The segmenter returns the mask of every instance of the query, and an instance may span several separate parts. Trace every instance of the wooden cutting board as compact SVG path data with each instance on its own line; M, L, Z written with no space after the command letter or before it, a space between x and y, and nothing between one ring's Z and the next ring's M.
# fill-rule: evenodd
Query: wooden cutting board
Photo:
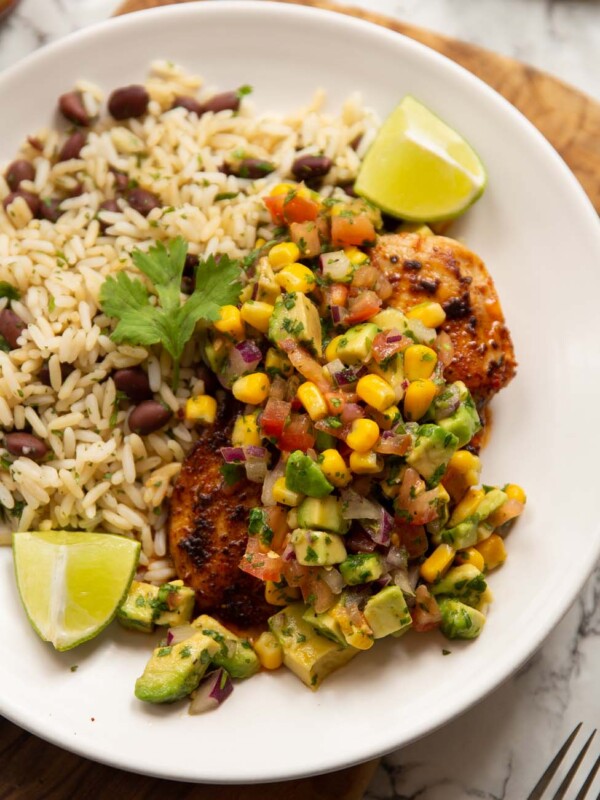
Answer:
M297 781L255 786L205 786L172 782L137 776L94 763L48 744L0 717L0 799L9 800L70 800L75 797L97 800L227 800L271 800L361 800L378 764L374 761L335 773ZM279 0L334 10L370 21L404 34L433 48L465 67L489 84L523 112L557 149L584 187L596 209L600 214L600 105L582 93L554 78L515 60L373 13L317 0ZM117 13L125 13L189 0L126 0Z

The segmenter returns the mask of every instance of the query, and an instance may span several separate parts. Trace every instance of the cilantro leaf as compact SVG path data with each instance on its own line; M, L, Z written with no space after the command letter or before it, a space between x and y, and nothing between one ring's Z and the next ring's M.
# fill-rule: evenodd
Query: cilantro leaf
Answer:
M199 320L214 321L219 318L221 306L236 303L242 287L240 280L241 269L238 263L223 255L217 263L213 255L200 261L196 270L195 291L186 301L181 301L181 282L188 245L181 236L165 245L159 242L146 252L135 249L131 255L135 265L150 281L157 300L156 304L150 303L150 292L139 279L132 279L125 271L107 278L100 290L100 304L103 311L119 321L111 335L114 342L147 346L160 343L171 355L174 365L174 388L178 385L179 364L185 346L193 334Z
M0 299L5 297L11 300L20 300L20 293L18 289L11 284L5 281L0 281Z

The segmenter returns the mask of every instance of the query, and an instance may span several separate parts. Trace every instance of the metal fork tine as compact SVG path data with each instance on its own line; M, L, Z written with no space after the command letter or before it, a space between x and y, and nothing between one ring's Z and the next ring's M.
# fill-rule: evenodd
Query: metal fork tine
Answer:
M541 800L543 794L556 772L565 755L583 724L579 723L568 737L526 800Z
M596 730L594 730L582 748L570 769L563 780L554 796L553 800L563 800L564 797L573 779L577 772L580 765L584 758L593 738L596 734Z
M599 755L591 771L574 800L585 800L587 793L591 786L600 767L600 757Z

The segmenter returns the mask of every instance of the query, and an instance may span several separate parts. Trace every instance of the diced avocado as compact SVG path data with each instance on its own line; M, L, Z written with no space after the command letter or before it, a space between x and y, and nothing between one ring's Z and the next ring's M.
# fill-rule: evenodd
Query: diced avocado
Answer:
M298 527L322 530L342 534L347 533L350 525L349 520L344 519L342 515L342 503L338 498L331 496L321 498L307 497L302 501L297 510Z
M366 322L348 329L338 341L335 353L335 357L340 359L346 365L352 365L366 361L370 353L373 341L379 330L378 326L370 322Z
M312 301L302 292L282 294L275 302L274 309L269 322L268 335L269 340L277 345L283 341L290 338L305 346L310 352L319 357L322 355L322 330L318 310Z
M212 657L212 662L216 665L223 668L234 678L249 678L260 670L260 662L249 642L245 639L238 637L215 619L207 615L202 615L193 621L192 625L217 643L218 649Z
M408 319L403 312L398 309L392 308L386 308L373 317L371 321L383 330L387 330L396 329L402 334L418 342L426 344L431 344L435 339L437 335L435 329L426 327L423 323L416 319Z
M429 588L433 596L448 596L457 599L470 606L477 607L483 595L487 588L487 584L484 575L473 564L463 564L449 570L443 578Z
M133 580L126 598L117 611L117 618L124 627L151 633L154 627L155 608L159 590L157 586L147 583Z
M303 565L310 566L329 566L343 562L347 555L343 540L339 535L325 531L318 531L298 528L292 532L291 540L298 562Z
M491 533L491 529L485 530L485 520L499 508L503 505L507 498L506 494L501 490L495 488L488 491L480 502L475 512L457 525L443 530L438 534L434 535L435 544L442 542L449 544L459 550L475 545L479 541L484 539Z
M307 609L304 604L294 604L287 607L269 619L269 627L280 643L284 654L284 664L311 689L315 690L328 675L345 664L360 651L351 647L345 647L319 634L303 617Z
M337 449L337 439L330 434L320 430L316 430L315 448L319 451L323 451L329 449Z
M334 487L328 481L317 463L298 449L290 455L287 462L285 475L286 487L292 491L312 497L321 498L331 493Z
M269 524L268 511L266 508L256 507L250 510L248 525L248 531L250 535L258 536L260 541L264 546L269 547L273 539L274 533Z
M340 565L339 569L347 585L357 585L377 580L383 573L383 567L381 559L379 555L372 553L359 553L348 556Z
M329 609L327 613L338 623L343 636L347 644L361 650L365 650L370 649L373 645L375 640L371 629L366 621L360 624L355 621L353 612L356 607L356 598L349 592L343 591L338 600L333 607Z
M295 587L290 587L284 579L278 582L268 581L265 582L265 600L269 603L276 606L285 606L300 599L301 594L299 589Z
M458 440L458 448L464 447L481 428L482 426L475 404L465 384L461 382L457 382L453 385L458 388L460 401L460 405L452 415L439 420L437 424L445 430L456 436ZM443 394L434 402L443 402Z
M185 586L181 580L177 580L162 585L159 589L155 604L155 615L154 620L157 625L173 627L184 624L189 622L193 613L195 601L195 593L193 589Z
M458 446L458 438L438 425L428 423L419 426L414 447L407 457L406 462L418 471L426 481L429 487L437 486L446 470L449 461Z
M170 703L185 697L196 689L214 655L219 649L218 643L201 632L176 645L167 647L159 647L155 649L141 677L136 680L135 694L138 699L152 703Z
M474 639L479 635L485 623L485 617L483 613L457 600L446 598L439 603L439 607L442 618L440 627L443 634L450 639Z
M290 361L285 355L274 348L268 348L265 358L265 371L271 378L278 375L285 378L289 378L293 373L294 369Z
M265 302L273 305L281 294L281 289L276 281L274 272L269 263L267 258L261 258L257 265L256 295L254 299L258 301Z
M364 611L365 617L372 631L375 639L382 638L391 634L396 634L410 627L412 623L412 619L402 591L398 586L393 585L384 588L367 601Z
M328 638L345 647L347 643L343 635L338 621L328 612L317 613L313 608L309 606L303 615L303 619L311 625L320 634Z

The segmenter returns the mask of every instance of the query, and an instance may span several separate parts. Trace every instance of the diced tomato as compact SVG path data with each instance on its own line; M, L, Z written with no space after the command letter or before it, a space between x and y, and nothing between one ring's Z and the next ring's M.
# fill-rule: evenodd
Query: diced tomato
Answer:
M359 246L366 246L375 244L376 237L376 233L374 225L372 221L366 213L359 213L354 215L343 215L333 216L331 220L331 233L332 243L334 247Z
M311 199L303 197L296 193L290 193L287 195L282 195L270 196L263 198L265 204L271 215L273 222L277 224L288 223L302 223L316 220L320 209L318 203Z
M326 392L324 395L330 415L335 416L340 416L343 412L346 401L346 398L344 392L339 391L335 392Z
M346 320L347 325L351 325L368 320L380 310L382 303L381 298L373 291L368 290L363 292L349 301L349 309L350 313Z
M413 525L396 522L394 527L394 531L398 536L401 544L405 547L410 559L415 559L421 557L428 550L428 542L426 532L423 525Z
M411 612L413 623L413 629L418 632L425 632L430 631L438 627L441 621L441 614L437 602L425 585L421 585L416 588L415 604Z
M289 531L289 527L287 524L287 509L279 505L265 508L268 527L273 531L273 537L270 544L271 549L280 554L284 549Z
M304 601L313 606L316 613L321 613L328 610L335 603L336 597L332 590L320 577L319 570L312 568L303 582L300 587Z
M294 557L291 560L284 562L283 570L283 574L289 586L293 588L301 587L302 585L307 579L310 573L310 568L300 564Z
M343 538L347 550L353 553L369 552L373 552L377 546L373 539L360 529L357 529Z
M356 403L347 402L342 411L342 419L343 423L348 424L352 423L352 422L365 416L365 412L364 408Z
M327 304L329 307L336 306L342 307L346 306L348 295L348 287L344 284L338 283L334 283L325 290L325 295Z
M374 288L381 275L380 271L375 267L368 264L364 264L357 269L353 276L352 283L353 286L359 288L370 289Z
M386 455L397 455L401 456L406 454L410 448L412 443L412 438L410 434L405 434L403 435L390 435L382 437L374 449L377 452Z
M336 438L341 440L345 438L349 430L349 426L345 426L335 427L330 425L328 421L324 419L315 423L315 428Z
M412 525L423 525L433 521L438 517L438 503L440 495L440 487L425 491L425 485L417 472L409 467L405 471L396 502L396 513Z
M264 435L268 437L273 436L278 438L282 433L291 410L291 404L282 400L270 397L260 418L260 424Z
M313 257L321 254L321 244L318 225L313 221L308 222L292 222L290 225L290 235L293 242L298 245L304 257Z
M310 419L307 414L292 415L291 419L284 429L278 440L278 446L282 451L291 452L296 450L300 450L304 452L314 447L315 441L315 437L312 432L312 427Z
M267 553L263 552L258 537L249 536L246 551L240 562L239 566L241 570L263 581L273 581L278 582L281 578L281 573L283 566L283 562L281 557L271 552Z
M495 528L504 525L508 522L512 521L520 515L524 509L524 504L514 498L510 498L503 503L503 505L485 521Z
M292 339L286 339L280 343L280 347L286 352L291 363L304 378L315 383L322 392L330 391L331 387L331 378L325 373L323 368L319 362L311 356L305 349L301 347Z
M404 350L409 346L414 343L411 339L400 334L399 331L394 330L378 333L374 338L371 349L371 353L377 364L389 358L395 354Z

